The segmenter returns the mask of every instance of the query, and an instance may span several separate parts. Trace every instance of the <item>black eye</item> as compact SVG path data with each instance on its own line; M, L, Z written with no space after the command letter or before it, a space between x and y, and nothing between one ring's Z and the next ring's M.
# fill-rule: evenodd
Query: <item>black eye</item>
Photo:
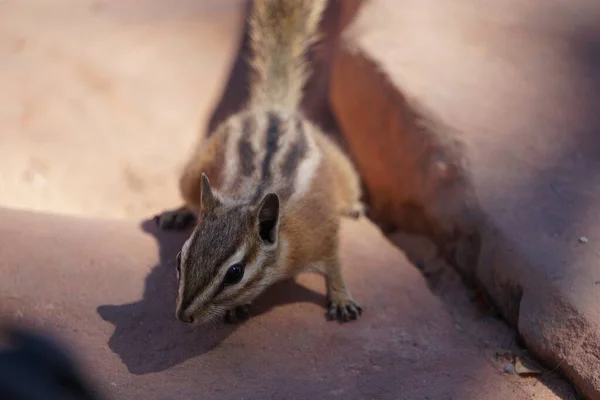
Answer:
M225 276L223 283L226 285L233 285L238 283L242 280L244 273L244 264L235 264L230 266Z
M176 257L176 263L177 277L179 278L181 270L181 252L179 252Z

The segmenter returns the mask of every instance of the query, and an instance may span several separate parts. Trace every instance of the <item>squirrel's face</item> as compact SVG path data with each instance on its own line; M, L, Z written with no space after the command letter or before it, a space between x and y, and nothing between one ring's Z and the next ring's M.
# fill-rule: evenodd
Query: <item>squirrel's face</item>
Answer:
M279 212L279 197L273 193L266 195L258 205L238 204L230 204L217 198L211 193L212 199L206 204L206 196L203 191L203 209L199 216L197 226L178 254L177 261L178 290L176 315L179 320L186 323L203 322L221 317L227 310L239 305L247 305L275 280L278 242Z

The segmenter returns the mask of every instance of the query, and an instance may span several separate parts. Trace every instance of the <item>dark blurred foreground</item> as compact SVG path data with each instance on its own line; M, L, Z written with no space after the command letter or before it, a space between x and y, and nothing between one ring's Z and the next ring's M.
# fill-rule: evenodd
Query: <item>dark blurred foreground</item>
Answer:
M82 373L71 356L67 351L59 346L54 340L47 336L29 329L7 326L0 328L0 399L7 400L84 400L101 400Z

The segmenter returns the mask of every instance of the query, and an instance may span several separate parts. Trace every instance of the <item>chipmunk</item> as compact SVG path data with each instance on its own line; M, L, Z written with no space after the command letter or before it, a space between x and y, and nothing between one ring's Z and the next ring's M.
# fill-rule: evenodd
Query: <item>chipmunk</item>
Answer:
M194 221L195 228L177 256L177 274L179 286L176 304L176 316L181 322L198 323L223 317L232 322L248 317L249 304L268 286L307 270L321 271L326 276L329 305L327 317L343 322L358 319L363 309L352 297L343 279L338 252L341 217L359 218L364 211L359 177L351 162L331 140L303 115L299 108L309 71L305 58L308 48L318 40L318 28L327 0L254 0L249 22L252 54L250 63L254 73L250 88L250 97L246 107L223 122L207 139L188 163L180 180L180 189L186 205L158 216L158 225L164 229L179 229Z

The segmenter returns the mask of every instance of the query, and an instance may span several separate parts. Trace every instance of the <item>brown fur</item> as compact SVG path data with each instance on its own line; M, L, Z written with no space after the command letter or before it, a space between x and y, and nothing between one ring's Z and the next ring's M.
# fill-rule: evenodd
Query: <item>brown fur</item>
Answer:
M198 211L200 204L201 182L200 177L203 172L211 177L212 183L218 187L222 181L224 158L224 154L221 150L224 146L225 141L228 133L225 126L222 126L209 141L202 144L202 147L196 150L193 156L188 162L180 179L179 187L185 203L194 211Z
M241 306L249 304L269 285L279 280L289 278L309 268L320 270L326 275L330 302L329 317L345 321L357 318L363 310L352 298L343 280L338 255L340 216L359 217L362 212L360 182L352 164L336 145L302 115L298 109L308 72L304 56L307 49L317 38L316 31L326 0L255 0L251 19L253 56L251 63L256 73L251 89L252 96L247 108L223 122L201 147L187 165L180 182L186 207L163 215L159 223L164 227L174 227L173 220L192 210L199 217L196 228L180 254L178 269L181 269L177 311L178 318L186 322L213 318L229 312L230 316ZM227 284L229 273L239 266L245 268L242 280L234 284Z
M303 58L308 48L318 39L317 31L327 0L260 0L253 2L253 8L250 20L252 57L251 63L254 73L251 85L250 97L254 107L269 106L275 105L291 110L296 110L302 98L304 86L309 73L307 64Z

